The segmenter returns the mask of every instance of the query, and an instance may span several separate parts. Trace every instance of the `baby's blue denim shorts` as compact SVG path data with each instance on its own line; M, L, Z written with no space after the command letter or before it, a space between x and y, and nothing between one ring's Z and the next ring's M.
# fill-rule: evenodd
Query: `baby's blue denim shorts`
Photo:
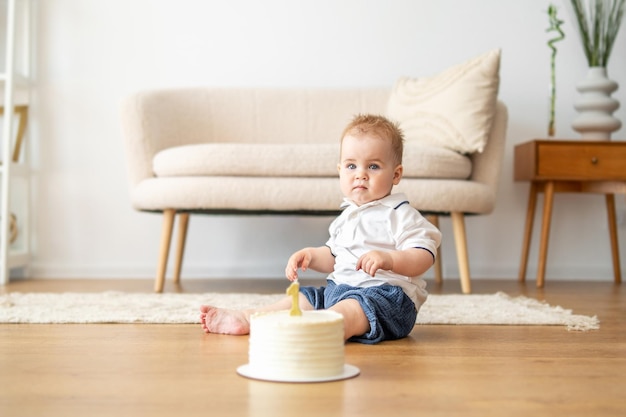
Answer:
M391 340L406 337L412 330L415 324L417 316L417 310L414 303L403 291L400 287L387 284L369 287L354 287L343 284L337 285L333 280L327 280L327 287L301 287L300 291L308 300L316 310L329 308L344 299L354 299L359 302L370 323L370 331L362 335L353 337L348 340L368 344L374 344L384 340Z

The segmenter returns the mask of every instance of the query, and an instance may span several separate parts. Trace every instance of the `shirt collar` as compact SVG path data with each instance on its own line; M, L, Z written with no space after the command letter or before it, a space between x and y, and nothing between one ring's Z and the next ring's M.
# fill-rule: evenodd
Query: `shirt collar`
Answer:
M395 209L399 205L404 202L408 201L406 195L403 193L395 193L378 200L375 200L365 204L358 206L351 200L347 198L344 198L343 202L339 208L344 209L350 207L354 210L359 209L363 209L371 206L378 205L383 205Z

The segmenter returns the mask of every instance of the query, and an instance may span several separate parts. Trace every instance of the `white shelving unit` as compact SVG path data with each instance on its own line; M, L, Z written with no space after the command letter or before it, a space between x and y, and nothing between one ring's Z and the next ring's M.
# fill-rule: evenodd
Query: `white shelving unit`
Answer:
M30 171L24 144L29 106L29 78L30 38L30 0L2 0L1 4L5 9L0 12L4 20L6 31L4 39L4 66L0 75L2 98L0 105L2 121L0 156L0 286L9 282L11 269L28 266L30 254L29 230L29 193ZM19 57L21 62L16 62Z

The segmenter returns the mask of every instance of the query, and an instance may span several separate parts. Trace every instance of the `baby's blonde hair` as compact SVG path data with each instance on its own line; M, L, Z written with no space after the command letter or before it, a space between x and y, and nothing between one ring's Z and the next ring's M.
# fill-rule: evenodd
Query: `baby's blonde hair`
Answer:
M382 115L366 114L357 114L345 128L341 137L341 141L346 135L361 136L367 134L375 136L386 141L390 141L394 161L397 165L402 163L404 135L398 124L391 121Z

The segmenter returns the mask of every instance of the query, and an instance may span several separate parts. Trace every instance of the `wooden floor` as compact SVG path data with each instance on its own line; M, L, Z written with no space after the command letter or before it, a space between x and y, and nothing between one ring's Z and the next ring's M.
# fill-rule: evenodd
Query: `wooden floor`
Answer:
M523 286L512 280L473 280L474 293L506 292L511 295L521 294L573 309L576 314L597 315L601 321L600 331L568 332L563 326L417 326L407 339L370 346L351 343L346 345L346 362L360 368L361 374L356 378L335 382L308 384L271 383L247 379L236 374L236 368L247 362L248 337L203 334L198 325L0 325L0 417L39 416L182 416L438 416L626 416L626 286L608 282L548 282L544 290L537 290L532 281ZM0 292L69 291L151 291L151 280L22 280L0 288ZM223 291L279 292L287 288L285 280L196 280L185 282L183 288L166 287L166 291L202 292ZM459 293L459 283L451 280L439 289L428 283L432 293Z

